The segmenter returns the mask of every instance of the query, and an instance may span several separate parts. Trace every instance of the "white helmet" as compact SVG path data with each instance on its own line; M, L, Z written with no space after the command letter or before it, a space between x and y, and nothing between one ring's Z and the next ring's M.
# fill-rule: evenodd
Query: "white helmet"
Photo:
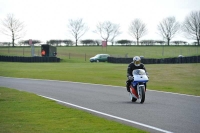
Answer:
M133 56L133 61L135 65L136 66L140 66L141 62L141 58L139 56L135 56L134 58Z

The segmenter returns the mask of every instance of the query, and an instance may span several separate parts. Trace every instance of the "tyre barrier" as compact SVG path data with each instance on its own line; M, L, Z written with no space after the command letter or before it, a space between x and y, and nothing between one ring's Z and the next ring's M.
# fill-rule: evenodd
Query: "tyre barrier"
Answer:
M200 63L200 56L192 56L188 57L181 57L167 58L157 59L143 58L141 59L142 63L147 64L172 64L187 63ZM133 58L129 58L115 57L108 57L108 62L111 63L115 63L128 64L133 61Z
M15 56L4 56L0 55L0 61L9 62L60 62L60 58L54 57L29 57Z

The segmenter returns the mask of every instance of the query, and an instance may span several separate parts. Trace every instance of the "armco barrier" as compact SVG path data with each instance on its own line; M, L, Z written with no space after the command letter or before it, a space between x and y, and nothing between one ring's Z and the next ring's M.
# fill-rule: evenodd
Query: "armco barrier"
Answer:
M60 58L54 57L28 57L14 56L4 56L0 55L0 61L11 62L60 62Z
M171 58L155 59L143 58L142 61L142 63L147 64L171 64L186 63L200 63L200 56L192 56L188 57L177 57ZM119 57L121 58L117 57L108 57L108 62L111 63L115 63L128 64L133 61L133 58L125 58Z

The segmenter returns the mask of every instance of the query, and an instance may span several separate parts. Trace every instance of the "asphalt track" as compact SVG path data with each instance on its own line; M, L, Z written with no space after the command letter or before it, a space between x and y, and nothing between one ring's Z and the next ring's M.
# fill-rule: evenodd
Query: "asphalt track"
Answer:
M43 97L51 99L61 103L67 106L69 106L83 110L88 111L96 115L110 119L132 126L154 133L157 132L163 132L186 133L200 133L200 97L196 96L184 95L154 91L147 90L146 95L146 99L143 105L138 102L132 103L129 98L129 96L124 87L111 86L82 83L62 81L33 79L12 78L6 77L0 77L0 86L12 88L37 94Z

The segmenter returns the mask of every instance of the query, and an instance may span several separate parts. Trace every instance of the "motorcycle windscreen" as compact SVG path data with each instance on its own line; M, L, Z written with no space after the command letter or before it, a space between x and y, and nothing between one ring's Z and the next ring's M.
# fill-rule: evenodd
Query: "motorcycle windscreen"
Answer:
M134 69L132 73L134 77L134 82L148 82L148 78L146 74L145 70L141 69L136 69L135 71Z
M132 75L146 75L146 72L142 69L135 69L137 70L133 70Z

